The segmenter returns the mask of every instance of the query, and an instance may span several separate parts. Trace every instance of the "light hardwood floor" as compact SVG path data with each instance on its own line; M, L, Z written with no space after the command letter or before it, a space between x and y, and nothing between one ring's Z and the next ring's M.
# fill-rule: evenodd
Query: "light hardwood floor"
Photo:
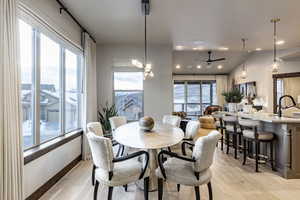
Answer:
M213 174L212 184L213 188L214 200L300 200L300 180L287 180L277 175L268 168L269 167L260 166L261 173L254 173L254 163L250 160L246 166L242 166L240 160L235 160L231 155L227 155L219 150L217 148L214 163L212 168ZM64 177L40 199L45 200L93 200L93 188L91 184L91 168L92 166L90 161L82 161L71 171ZM164 187L164 200L191 200L195 199L194 191L192 187L182 186L179 194L176 190L176 185L173 183L166 183ZM126 193L122 187L115 188L113 194L113 200L143 200L143 192L136 188L135 184L130 184L127 192ZM103 200L107 199L107 188L99 186L98 200ZM203 185L200 190L201 194L201 200L208 200L207 187ZM149 199L153 200L157 199L157 192L151 192L149 195Z

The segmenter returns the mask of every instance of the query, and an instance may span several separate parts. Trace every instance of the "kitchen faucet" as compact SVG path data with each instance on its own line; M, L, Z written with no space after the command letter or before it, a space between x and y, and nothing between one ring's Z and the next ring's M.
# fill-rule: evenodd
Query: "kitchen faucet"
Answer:
M282 117L282 100L285 98L290 98L292 100L293 106L290 106L287 108L292 107L293 107L297 105L294 99L291 95L284 95L280 97L279 101L278 116L281 117Z

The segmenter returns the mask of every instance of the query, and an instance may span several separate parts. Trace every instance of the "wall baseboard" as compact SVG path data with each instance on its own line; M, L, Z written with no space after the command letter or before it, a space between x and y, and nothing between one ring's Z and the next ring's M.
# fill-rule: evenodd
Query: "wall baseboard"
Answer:
M44 184L33 193L25 199L28 200L37 200L45 193L54 185L65 175L73 168L82 160L82 155L80 155L76 158L60 171L56 174Z

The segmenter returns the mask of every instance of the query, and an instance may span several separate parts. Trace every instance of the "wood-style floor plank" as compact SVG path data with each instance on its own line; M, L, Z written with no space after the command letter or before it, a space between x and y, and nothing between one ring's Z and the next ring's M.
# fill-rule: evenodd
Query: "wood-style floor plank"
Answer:
M300 180L287 180L282 178L272 171L266 166L260 166L260 173L254 173L254 163L251 161L247 161L247 165L243 166L241 164L241 160L235 160L232 155L227 155L218 149L217 148L216 154L212 168L213 174L212 184L213 188L214 200L300 200ZM91 170L92 166L90 161L82 161L42 197L41 200L93 200L93 188L91 184ZM179 194L176 189L176 184L172 183L166 183L164 186L164 200L191 200L195 199L194 190L192 187L182 186ZM130 184L128 188L128 192L124 191L123 187L118 187L113 190L113 200L143 200L143 192L136 188L135 184ZM100 186L99 188L98 199L103 200L107 199L107 188ZM207 186L200 186L201 200L208 200ZM151 192L149 196L151 200L157 200L157 192Z

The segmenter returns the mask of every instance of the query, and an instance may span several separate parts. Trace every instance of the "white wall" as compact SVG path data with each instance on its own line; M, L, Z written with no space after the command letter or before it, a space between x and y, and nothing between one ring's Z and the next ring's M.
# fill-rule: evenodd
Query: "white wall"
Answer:
M262 52L256 52L251 55L246 61L247 73L247 77L245 80L241 79L242 66L238 67L230 73L229 80L229 84L231 87L233 79L236 84L247 82L256 81L258 97L262 97L267 103L266 111L273 112L273 86L272 71L273 51L264 51ZM284 61L280 67L279 73L283 73L300 72L300 61L294 62L288 61ZM278 51L278 57L280 57L295 53L300 51L300 48L291 49L283 50Z
M154 78L145 80L144 83L144 114L153 117L157 120L161 119L164 114L170 114L172 111L172 95L173 91L172 78L172 47L164 45L157 45L149 47L148 61L152 63L154 75ZM131 59L137 59L143 62L143 57L144 51L143 46L129 45L97 45L97 57L98 97L98 105L104 105L106 101L110 103L113 101L113 66L119 66L121 65L126 66L130 65Z
M81 137L79 137L65 144L50 152L29 163L24 166L24 177L23 181L24 185L25 199L34 192L56 174L81 154Z

